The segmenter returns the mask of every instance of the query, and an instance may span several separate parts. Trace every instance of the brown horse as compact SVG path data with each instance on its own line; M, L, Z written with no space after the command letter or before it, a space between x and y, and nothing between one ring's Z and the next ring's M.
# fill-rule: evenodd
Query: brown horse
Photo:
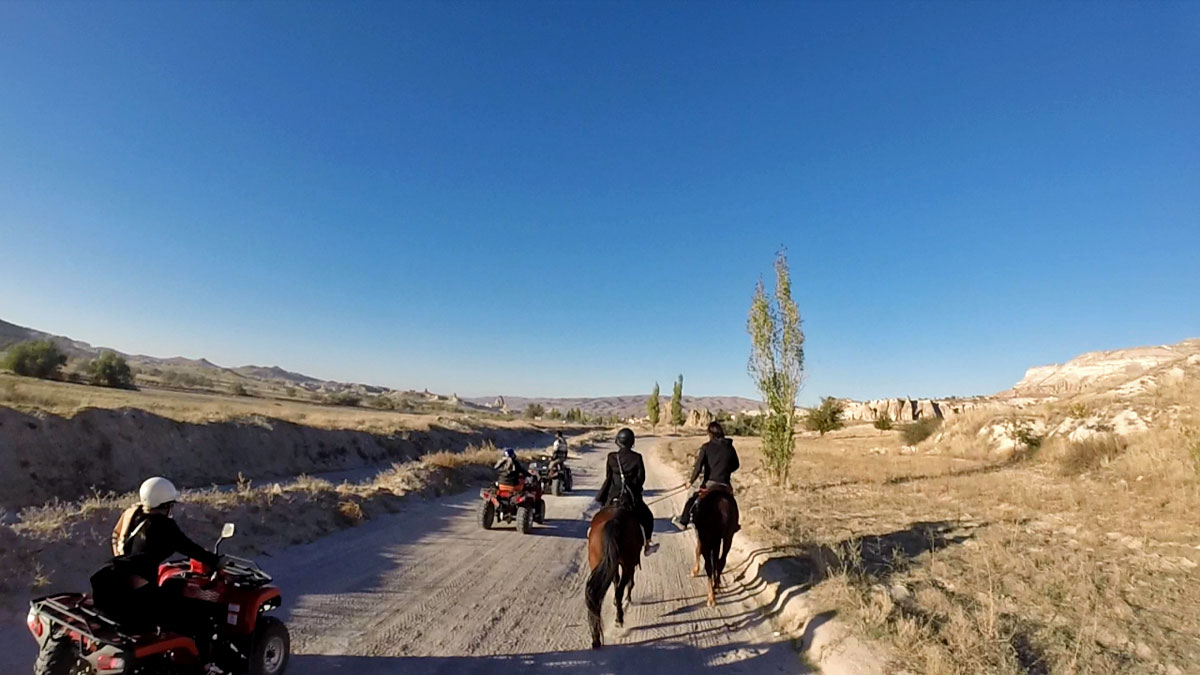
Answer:
M588 609L593 648L599 648L602 643L601 605L610 585L616 583L615 605L617 614L616 625L623 626L624 617L623 594L627 602L631 602L635 572L640 563L641 552L644 541L644 534L635 514L630 508L608 506L598 511L592 519L588 534L588 556L591 573L587 581L585 591L585 602Z
M734 535L740 529L738 506L732 494L725 490L713 489L702 493L695 509L694 523L697 535L696 560L692 576L699 576L701 559L703 559L708 585L707 604L711 607L716 606L715 593L721 586L721 578Z

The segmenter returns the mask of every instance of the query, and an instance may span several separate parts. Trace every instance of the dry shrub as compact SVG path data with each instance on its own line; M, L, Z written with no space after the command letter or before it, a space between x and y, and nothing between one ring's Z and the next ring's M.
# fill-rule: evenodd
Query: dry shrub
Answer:
M1126 440L1111 433L1099 433L1084 439L1069 442L1060 460L1060 470L1065 475L1077 475L1106 465L1126 450L1128 444Z
M928 418L918 420L912 423L902 426L901 433L904 440L907 445L915 445L930 437L939 426L942 420L935 418Z
M337 510L338 517L346 523L353 525L361 522L367 518L362 507L358 502L350 500L346 500L338 503Z

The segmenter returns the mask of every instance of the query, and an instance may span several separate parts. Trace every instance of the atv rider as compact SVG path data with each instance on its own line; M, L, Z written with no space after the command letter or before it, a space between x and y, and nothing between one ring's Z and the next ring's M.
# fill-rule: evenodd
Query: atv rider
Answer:
M649 556L653 549L651 542L654 517L643 499L643 490L646 474L642 456L632 449L635 441L634 432L628 428L623 428L615 435L619 451L609 453L606 462L606 478L595 500L604 506L615 506L631 508L641 524L645 535L645 555Z
M525 478L533 478L532 474L521 464L512 448L504 448L502 456L493 467L498 473L497 485L517 486Z
M159 565L174 554L182 554L214 570L221 566L221 557L196 543L186 536L172 517L172 510L180 494L168 478L153 477L144 481L139 488L139 502L122 513L112 535L113 558L91 577L94 605L101 611L109 614L121 621L142 622L160 626L167 622L178 623L180 610L187 604L183 598L162 591L157 582Z
M561 430L556 432L556 435L552 449L550 465L551 469L560 468L564 465L568 457L568 445Z
M701 447L696 459L690 479L682 487L687 488L703 473L702 490L723 490L733 494L731 476L740 466L738 456L731 440L725 437L722 425L715 421L709 424L707 429L709 441ZM690 521L693 509L701 492L697 491L692 493L686 501L682 515L673 518L672 522L682 529L686 529Z

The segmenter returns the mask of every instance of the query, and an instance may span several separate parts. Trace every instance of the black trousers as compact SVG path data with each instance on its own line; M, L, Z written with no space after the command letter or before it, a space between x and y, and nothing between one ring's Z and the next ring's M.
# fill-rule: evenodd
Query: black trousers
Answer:
M654 515L642 499L632 500L626 498L612 500L609 505L630 508L641 525L645 535L645 539L648 543L651 539L654 523Z

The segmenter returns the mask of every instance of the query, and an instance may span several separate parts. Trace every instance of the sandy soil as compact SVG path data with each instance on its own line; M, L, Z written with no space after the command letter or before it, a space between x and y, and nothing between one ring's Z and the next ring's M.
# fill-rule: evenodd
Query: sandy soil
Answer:
M683 497L670 498L654 505L660 550L643 562L624 630L614 628L611 599L604 606L606 648L591 651L581 590L586 576L584 511L599 484L604 452L584 452L573 464L578 474L576 493L562 498L548 497L547 523L525 537L505 525L486 532L475 524L475 493L415 504L400 514L374 519L359 527L259 560L282 587L295 655L288 672L299 675L362 672L379 674L488 672L497 666L531 666L563 673L660 673L702 668L729 673L794 673L807 671L788 640L777 634L756 604L750 590L732 581L715 609L705 607L703 580L690 578L693 533L678 533L667 521ZM22 672L32 663L31 640L14 628L0 632L0 672ZM648 463L648 501L681 479L656 459L648 438L639 445Z

